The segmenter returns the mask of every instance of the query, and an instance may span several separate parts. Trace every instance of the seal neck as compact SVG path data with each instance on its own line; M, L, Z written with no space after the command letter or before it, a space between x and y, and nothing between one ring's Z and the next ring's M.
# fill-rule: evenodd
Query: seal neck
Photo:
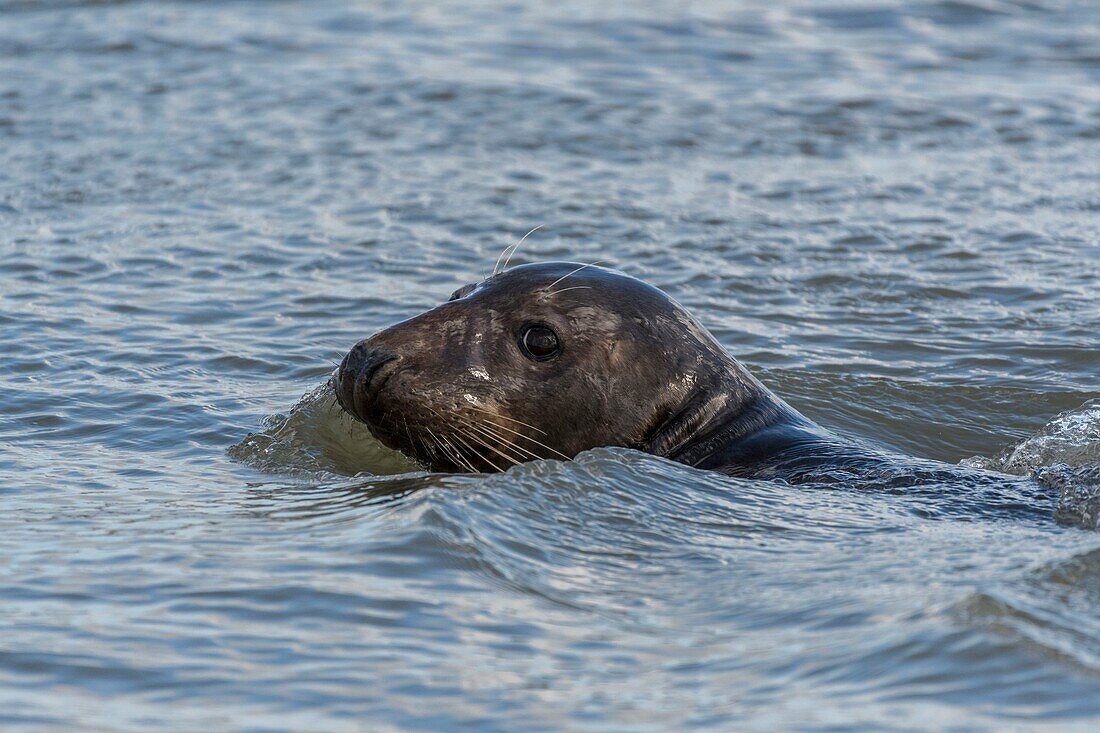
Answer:
M682 400L667 406L664 418L650 430L637 447L646 452L699 468L737 471L739 467L749 467L778 452L807 441L822 438L824 431L769 390L734 358L716 346L716 356L705 373L694 373L695 388Z
M810 435L815 425L766 389L762 388L750 393L749 398L718 412L698 428L690 439L667 454L670 459L700 468L710 468L717 464L728 465L732 453L745 453L743 460L755 459L762 453L769 453L785 449L802 435Z

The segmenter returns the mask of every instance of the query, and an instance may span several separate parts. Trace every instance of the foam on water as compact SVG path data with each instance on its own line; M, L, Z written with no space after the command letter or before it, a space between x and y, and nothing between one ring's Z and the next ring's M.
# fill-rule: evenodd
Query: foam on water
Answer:
M1100 400L1093 400L1079 408L1059 414L1034 435L1006 449L994 458L975 457L963 462L969 465L1022 475L1027 475L1037 470L1059 464L1077 467L1086 467L1092 464L1100 464Z
M1090 401L1080 408L1059 414L1034 435L1006 449L994 458L974 457L962 461L962 465L1020 475L1030 475L1042 485L1058 492L1060 498L1055 517L1059 522L1088 529L1100 529L1100 401Z

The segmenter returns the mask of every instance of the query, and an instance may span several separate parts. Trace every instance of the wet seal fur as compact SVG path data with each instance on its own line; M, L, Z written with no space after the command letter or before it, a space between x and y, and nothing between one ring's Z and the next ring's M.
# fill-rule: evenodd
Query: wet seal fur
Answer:
M607 269L562 261L519 266L457 290L448 302L359 342L345 357L331 379L339 404L385 445L407 454L436 472L490 472L539 458L570 459L585 450L606 445L632 448L692 466L736 475L796 477L822 463L865 467L890 460L874 451L833 435L793 409L750 374L688 311L659 289L627 275Z

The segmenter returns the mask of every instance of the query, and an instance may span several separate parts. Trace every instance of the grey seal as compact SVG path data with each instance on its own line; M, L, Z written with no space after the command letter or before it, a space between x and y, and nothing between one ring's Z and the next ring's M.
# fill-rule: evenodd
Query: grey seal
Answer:
M436 472L495 472L532 459L570 459L585 450L603 446L629 447L692 466L739 475L795 475L819 461L866 463L880 458L875 452L834 436L799 413L757 380L679 303L652 285L608 268L565 262L521 265L455 291L447 302L359 342L346 355L331 379L339 404L385 445L412 457Z

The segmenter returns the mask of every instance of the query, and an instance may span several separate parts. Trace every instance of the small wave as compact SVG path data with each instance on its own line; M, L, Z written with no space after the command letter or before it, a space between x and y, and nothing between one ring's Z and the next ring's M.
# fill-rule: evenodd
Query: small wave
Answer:
M1083 466L1100 463L1100 400L1091 400L1080 408L1059 414L1034 435L1007 449L994 458L975 457L965 460L966 465L1020 475L1027 475L1041 468L1061 464L1072 466Z
M448 490L420 492L405 505L404 519L432 530L433 540L458 549L484 573L516 592L534 595L559 606L627 618L644 625L654 622L650 604L638 605L638 597L660 599L672 573L687 566L714 579L677 597L678 613L704 618L714 609L726 607L732 564L767 563L769 558L843 541L853 536L890 534L917 519L873 494L839 489L818 492L771 481L742 479L690 468L631 449L603 448L583 452L574 461L534 461L491 476L442 476L438 485Z
M968 621L1010 637L1045 655L1082 667L1094 673L1100 673L1100 625L1095 610L1100 603L1100 548L1041 567L1019 580L989 591L976 593L958 608Z
M1044 487L1058 491L1061 495L1055 517L1060 523L1095 530L1100 529L1100 400L1091 400L1078 409L1059 414L1034 435L990 458L976 456L962 461L965 466L1019 475L1031 475Z
M1077 467L1058 465L1037 470L1035 476L1041 485L1060 491L1060 499L1055 515L1056 520L1063 524L1096 530L1100 530L1100 463L1087 466Z
M436 475L425 482L423 468L411 459L380 444L364 426L351 419L338 406L327 380L303 396L287 414L274 414L264 420L264 430L249 435L227 451L231 457L260 471L321 481L338 495L396 496L406 494L404 477L410 477L416 488L428 485L494 487L499 480L511 485L519 481L528 491L545 483L556 488L591 485L594 477L580 478L596 466L601 476L613 476L637 463L634 450L598 449L578 456L572 468L555 461L537 461L514 468L501 475L468 477ZM1089 460L1100 448L1100 440L1092 440L1100 426L1100 401L1089 403L1081 410L1060 415L1035 436L993 459L975 457L962 462L963 467L984 469L978 472L944 470L942 463L899 463L896 471L856 476L840 470L837 475L823 468L809 483L826 487L851 486L877 494L904 494L909 511L924 517L1026 516L1031 510L1049 518L1053 505L1047 506L1052 488L1061 496L1057 517L1061 523L1097 530L1100 513L1100 464L1087 464L1080 470L1060 464L1029 471L1044 489L1028 481L1007 480L985 471L1028 475L1018 467L1025 455ZM686 471L693 487L730 480L716 473L691 471L671 462L662 471L662 482L674 485ZM396 479L363 483L345 478L365 476ZM627 485L636 485L635 478L626 477ZM692 513L684 512L684 521L691 521ZM648 456L662 466L668 462ZM555 506L570 499L558 497Z
M271 415L263 420L263 430L251 434L228 450L230 457L263 472L311 476L327 473L346 476L364 473L379 475L405 474L419 471L421 467L403 454L387 448L377 441L364 426L351 419L336 403L332 388L326 380L301 398L288 413Z

